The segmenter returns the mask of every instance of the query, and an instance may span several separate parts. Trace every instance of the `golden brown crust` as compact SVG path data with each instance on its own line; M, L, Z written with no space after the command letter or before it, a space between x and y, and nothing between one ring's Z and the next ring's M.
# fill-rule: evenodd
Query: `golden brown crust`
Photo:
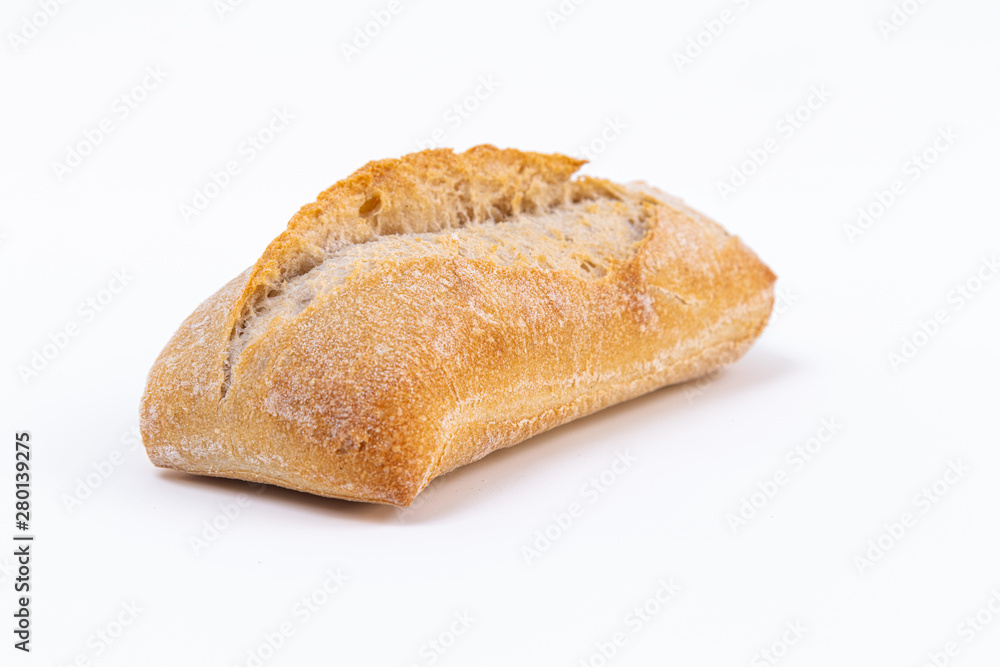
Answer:
M773 274L749 249L714 223L675 200L593 179L570 180L580 161L485 146L460 154L441 149L369 164L301 209L254 266L205 302L184 323L152 368L142 406L142 435L153 464L192 472L267 482L322 495L406 506L435 476L575 418L666 385L698 377L741 356L765 326L772 306ZM334 292L320 294L295 317L277 318L236 356L231 346L243 323L272 290L312 268L341 243L363 243L385 234L440 231L487 220L501 220L600 195L629 199L643 208L648 229L628 260L614 265L597 281L517 263L507 266L460 254L381 262L375 271L356 272Z

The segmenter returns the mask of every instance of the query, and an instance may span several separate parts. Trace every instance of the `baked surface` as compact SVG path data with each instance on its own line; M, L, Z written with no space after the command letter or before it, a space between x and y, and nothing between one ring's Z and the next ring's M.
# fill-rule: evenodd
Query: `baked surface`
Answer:
M406 506L434 477L573 419L664 386L698 377L741 357L765 326L772 308L774 275L749 249L715 223L671 197L642 185L622 186L598 179L572 176L583 162L570 158L480 146L460 154L440 149L370 163L302 208L253 266L200 305L170 340L150 372L141 407L141 429L146 450L154 465L196 473L270 483L326 496Z

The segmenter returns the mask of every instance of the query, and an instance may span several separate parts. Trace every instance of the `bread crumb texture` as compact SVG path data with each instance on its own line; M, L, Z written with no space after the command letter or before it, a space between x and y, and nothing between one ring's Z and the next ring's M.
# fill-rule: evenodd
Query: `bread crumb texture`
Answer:
M741 356L765 326L772 307L774 275L747 247L716 224L672 197L643 184L620 185L589 177L573 177L583 162L571 158L480 146L460 154L438 149L370 163L302 208L253 266L201 304L177 331L151 369L141 408L141 429L149 458L158 466L196 473L265 482L326 496L406 506L436 476L573 419L663 386L698 377Z

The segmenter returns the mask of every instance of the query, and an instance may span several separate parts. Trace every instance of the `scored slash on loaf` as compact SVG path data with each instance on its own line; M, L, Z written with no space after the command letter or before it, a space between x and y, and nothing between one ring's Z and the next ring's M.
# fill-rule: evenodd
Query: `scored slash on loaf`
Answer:
M574 174L583 163L572 158L479 146L459 155L443 148L370 163L301 209L255 264L202 303L177 331L152 367L141 407L141 431L153 464L193 473L269 483L325 496L406 506L436 476L576 418L667 385L699 377L740 357L763 330L772 308L774 275L741 241L677 199L641 184L622 185Z

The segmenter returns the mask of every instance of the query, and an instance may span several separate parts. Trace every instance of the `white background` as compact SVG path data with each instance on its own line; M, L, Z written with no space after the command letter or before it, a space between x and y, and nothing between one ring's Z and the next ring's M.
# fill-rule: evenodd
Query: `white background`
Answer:
M983 263L1000 250L996 208L1000 7L988 1L926 2L887 36L878 24L893 15L892 1L655 2L590 0L556 23L557 2L403 1L389 24L349 61L342 49L385 3L245 2L220 16L212 1L68 3L33 33L39 2L9 0L1 11L0 256L5 292L0 536L6 545L13 530L13 433L30 429L33 446L33 652L13 650L13 547L0 549L0 663L39 665L254 665L355 665L925 665L996 665L1000 648L1000 576L1000 457L996 424L1000 282ZM712 380L659 391L566 426L437 480L408 512L157 470L133 438L146 373L175 328L198 303L255 260L298 207L369 160L409 153L437 127L445 128L444 144L462 149L480 143L593 157L585 172L618 180L644 179L687 200L742 237L780 275L781 311L746 358ZM241 171L190 221L180 211L232 159ZM274 108L295 116L251 161L240 146L269 123ZM55 166L107 117L112 129L67 175ZM730 197L718 188L771 138L773 153ZM859 236L844 230L896 180L900 194ZM636 459L593 503L583 486L611 466L620 451ZM450 109L475 94L481 76L496 84L457 127ZM840 425L807 463L794 455L830 418ZM205 522L225 523L241 493L251 499L213 540ZM918 495L945 477L951 461L968 470L938 485L933 504ZM321 592L329 570L350 578L336 593ZM920 348L896 368L889 357L915 338ZM583 511L565 530L552 525L576 501ZM288 622L293 632L272 652L265 639ZM746 498L759 506L743 525L731 521ZM707 45L686 64L676 60L693 38ZM305 596L324 601L307 618L294 607ZM609 660L599 654L619 631L626 641ZM957 138L934 156L935 136L950 128ZM654 595L670 579L681 590L663 604ZM706 29L726 9L731 20L714 38ZM927 150L936 161L915 173L912 157ZM944 318L931 335L914 335L940 310ZM123 291L102 294L118 271L127 275ZM147 67L165 74L140 91ZM124 118L121 95L142 97ZM645 622L629 614L652 598ZM51 356L26 375L35 352ZM786 114L805 119L789 134ZM84 304L105 299L99 313Z

